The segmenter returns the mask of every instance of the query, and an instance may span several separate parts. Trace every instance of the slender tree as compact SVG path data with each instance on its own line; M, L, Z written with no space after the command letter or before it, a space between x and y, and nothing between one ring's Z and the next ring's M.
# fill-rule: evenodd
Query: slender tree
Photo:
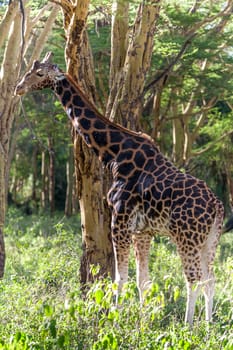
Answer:
M81 259L81 266L80 271L81 281L85 283L93 279L90 267L92 265L100 265L99 275L113 274L113 257L110 230L110 215L105 198L106 192L106 181L103 180L103 171L100 162L92 152L84 143L80 137L74 134L74 141L75 163L77 189L81 214L81 220L83 247L83 255ZM96 93L94 71L93 61L86 28L89 5L89 1L77 1L73 3L61 0L59 3L63 11L64 19L64 27L66 35L66 42L65 55L68 73L76 80L87 96L95 103L96 101Z
M109 97L106 115L112 120L116 120L133 130L140 129L140 120L143 104L143 93L147 75L150 67L153 48L155 31L157 27L157 20L159 16L160 6L160 0L154 1L143 1L139 4L132 30L129 26L128 2L123 2L119 0L113 2L113 14L111 46L111 66L110 89L111 93Z
M8 5L0 25L0 47L3 51L3 60L1 64L0 81L0 89L1 93L0 102L0 277L4 275L5 253L3 234L3 229L6 211L6 201L8 186L8 182L10 163L10 156L9 158L10 146L11 132L19 101L18 97L14 96L14 88L21 69L21 65L29 52L31 58L38 58L47 39L55 19L58 12L58 6L51 4L41 8L36 17L30 14L30 7L27 0L18 1L11 0ZM41 30L36 29L39 21L46 16L45 11L50 10L46 21ZM36 33L38 39L32 41ZM32 46L29 44L33 42Z

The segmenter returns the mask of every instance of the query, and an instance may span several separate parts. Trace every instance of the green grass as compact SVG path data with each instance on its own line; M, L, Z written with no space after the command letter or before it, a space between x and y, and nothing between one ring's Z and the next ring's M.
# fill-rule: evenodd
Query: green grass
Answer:
M173 246L164 238L156 238L151 247L151 260L150 267L153 284L151 291L146 295L145 305L140 308L135 280L135 266L133 257L130 262L130 278L120 298L120 308L115 309L112 302L115 286L109 279L97 281L91 286L85 298L81 294L78 274L81 251L81 243L80 224L77 218L66 219L59 215L52 218L45 216L25 216L10 207L5 233L7 260L4 279L0 283L0 349L52 349L56 350L63 349L71 350L91 349L95 350L110 349L134 350L139 349L219 349L233 350L233 235L229 233L222 237L215 263L215 271L217 279L214 312L214 322L208 328L203 320L204 312L203 307L204 303L202 298L198 301L194 326L191 331L183 322L185 308L186 294L180 261Z

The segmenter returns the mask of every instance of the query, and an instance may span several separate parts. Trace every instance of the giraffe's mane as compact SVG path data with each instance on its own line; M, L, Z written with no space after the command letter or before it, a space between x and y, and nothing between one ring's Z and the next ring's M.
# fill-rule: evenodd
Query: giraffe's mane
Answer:
M155 146L155 143L151 136L143 132L136 132L129 129L117 123L115 123L111 121L98 111L98 110L94 105L85 95L85 94L79 86L75 81L68 73L64 73L64 75L74 87L77 91L80 96L87 106L91 108L95 113L105 124L116 127L118 130L128 134L132 136L144 138L143 139L150 142Z

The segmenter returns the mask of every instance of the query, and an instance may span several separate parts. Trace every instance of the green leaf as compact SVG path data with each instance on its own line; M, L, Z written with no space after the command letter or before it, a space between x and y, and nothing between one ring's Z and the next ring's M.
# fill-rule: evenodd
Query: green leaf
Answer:
M101 304L102 300L104 296L104 294L103 290L99 289L97 290L96 290L94 294L96 303L99 304Z
M53 313L53 309L51 305L46 304L42 307L44 308L44 313L46 317L51 317Z
M56 324L56 320L54 319L53 318L50 322L49 329L51 334L53 338L56 338L57 333Z
M177 285L174 289L174 296L173 296L175 303L177 301L180 296L180 290L178 286Z

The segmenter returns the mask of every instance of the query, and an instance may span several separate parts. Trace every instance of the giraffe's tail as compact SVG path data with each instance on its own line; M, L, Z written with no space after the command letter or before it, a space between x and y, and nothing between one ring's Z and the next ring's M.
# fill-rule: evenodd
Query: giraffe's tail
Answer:
M233 228L233 214L228 220L223 227L222 232L222 233L226 233L232 230Z

